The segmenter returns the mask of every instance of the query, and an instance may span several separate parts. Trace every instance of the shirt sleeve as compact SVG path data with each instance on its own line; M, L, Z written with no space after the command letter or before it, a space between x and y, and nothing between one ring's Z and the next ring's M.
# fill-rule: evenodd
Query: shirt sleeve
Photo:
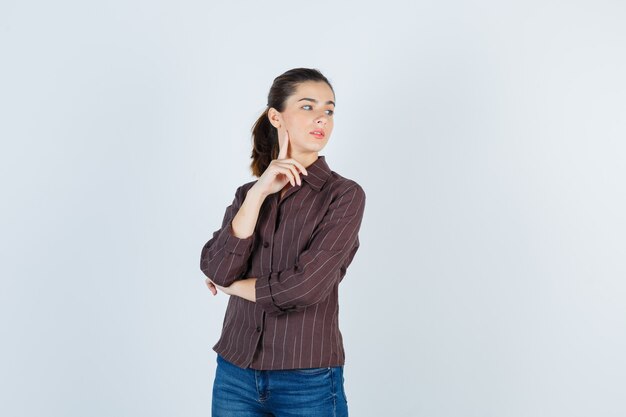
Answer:
M269 314L281 314L291 311L296 311L323 301L327 298L335 284L342 280L347 268L359 246L358 234L363 216L366 196L363 190L357 183L353 183L350 187L333 201L313 235L306 250L300 254L295 265L291 268L257 277L256 288L256 303Z
M219 285L227 287L246 273L248 261L250 257L254 238L254 234L247 238L243 239L234 236L231 223L245 199L246 191L243 185L236 190L234 201L226 208L221 228L215 231L212 237L204 246L201 252L200 268L203 273L213 281Z

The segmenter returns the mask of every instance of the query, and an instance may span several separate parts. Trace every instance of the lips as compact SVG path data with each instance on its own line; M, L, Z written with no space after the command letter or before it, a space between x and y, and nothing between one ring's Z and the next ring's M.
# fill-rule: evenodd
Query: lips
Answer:
M325 134L323 130L318 129L310 132L308 132L317 138L321 139L324 138Z

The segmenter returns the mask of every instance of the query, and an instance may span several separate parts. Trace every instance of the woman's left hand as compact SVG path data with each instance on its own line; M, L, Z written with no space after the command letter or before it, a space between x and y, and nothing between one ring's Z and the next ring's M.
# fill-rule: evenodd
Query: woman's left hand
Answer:
M256 292L255 288L256 278L249 278L233 282L229 287L223 287L213 282L210 278L206 278L205 282L211 293L215 296L218 290L228 295L234 295L248 300L254 302L256 301Z
M217 290L218 290L226 294L231 295L230 287L223 287L219 285L214 283L210 278L206 278L205 282L210 291L214 296L217 294Z

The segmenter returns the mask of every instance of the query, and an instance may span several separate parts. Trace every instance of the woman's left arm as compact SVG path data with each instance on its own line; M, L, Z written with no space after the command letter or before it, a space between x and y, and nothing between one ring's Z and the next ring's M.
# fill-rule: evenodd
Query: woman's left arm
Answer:
M255 288L256 278L250 278L234 281L230 286L226 287L221 286L213 282L210 278L206 278L206 283L213 295L216 295L218 290L228 295L232 295L240 297L253 302L256 302L256 292Z
M290 311L299 310L322 301L327 297L334 283L344 275L359 246L358 234L364 211L366 194L356 182L350 187L330 205L329 209L322 220L309 245L308 249L300 254L298 262L293 268L259 277L237 280L227 287L219 286L207 278L206 284L214 295L219 291L257 303L270 314L280 314Z
M355 181L350 181L346 189L330 205L321 222L312 237L306 250L299 255L298 261L293 267L254 278L255 300L268 314L282 314L287 312L300 310L325 300L335 284L341 279L359 246L358 234L363 216L366 196L364 191ZM252 280L244 285L251 286Z

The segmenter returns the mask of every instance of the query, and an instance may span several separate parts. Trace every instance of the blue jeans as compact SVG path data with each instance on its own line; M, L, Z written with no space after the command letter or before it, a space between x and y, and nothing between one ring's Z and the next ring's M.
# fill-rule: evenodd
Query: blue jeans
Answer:
M270 370L262 371L241 368L227 361L218 354L216 373L213 387L212 408L212 417L329 417L348 417L348 407L343 385L343 367L336 367L284 370Z

